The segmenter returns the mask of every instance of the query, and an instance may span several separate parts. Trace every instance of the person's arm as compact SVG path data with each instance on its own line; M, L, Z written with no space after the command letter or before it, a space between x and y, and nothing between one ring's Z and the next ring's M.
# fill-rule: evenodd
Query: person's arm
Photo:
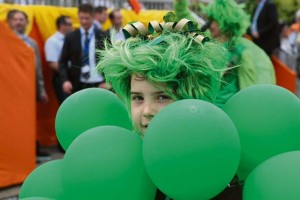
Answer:
M58 72L59 68L59 63L57 62L47 62L49 69L50 67L53 71Z
M174 7L175 13L179 20L185 18L186 18L192 21L197 21L193 16L188 6L188 4L187 0L174 0Z
M38 101L42 102L43 103L47 103L48 101L48 96L45 89L44 84L44 80L42 72L42 64L40 54L37 43L33 40L31 41L34 49L35 55L36 72L37 90Z
M240 90L256 84L257 84L257 73L253 55L251 51L246 49L242 51L241 57L240 66L238 70L239 88Z
M258 30L259 37L262 37L268 34L273 31L276 31L277 23L278 25L278 17L277 10L275 4L271 3L273 4L265 5L269 7L268 8L267 11L266 11L269 22L263 26L260 30Z
M44 47L45 57L49 68L53 70L54 72L58 72L59 68L59 62L58 64L59 58L59 52L57 52L57 48L55 48L55 43L50 39L47 40Z
M67 35L64 42L62 51L61 56L59 63L59 73L63 84L62 87L63 91L68 94L71 94L73 89L72 83L69 81L68 72L68 62L71 58L70 51L71 53L71 44L70 37Z

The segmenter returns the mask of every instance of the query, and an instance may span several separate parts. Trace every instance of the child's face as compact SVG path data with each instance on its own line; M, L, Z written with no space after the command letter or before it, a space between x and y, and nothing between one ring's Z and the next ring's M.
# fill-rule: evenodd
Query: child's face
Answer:
M135 130L143 134L144 134L151 120L161 109L174 101L174 100L169 97L164 91L166 90L166 85L160 83L154 84L150 84L147 80L141 77L134 75L131 78L131 112L133 123Z

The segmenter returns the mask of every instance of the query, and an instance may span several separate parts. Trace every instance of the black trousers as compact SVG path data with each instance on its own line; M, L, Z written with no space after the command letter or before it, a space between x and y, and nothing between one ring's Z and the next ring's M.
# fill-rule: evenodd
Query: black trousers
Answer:
M60 104L66 99L69 95L63 92L62 85L62 81L58 74L54 74L52 78L52 82L56 96Z

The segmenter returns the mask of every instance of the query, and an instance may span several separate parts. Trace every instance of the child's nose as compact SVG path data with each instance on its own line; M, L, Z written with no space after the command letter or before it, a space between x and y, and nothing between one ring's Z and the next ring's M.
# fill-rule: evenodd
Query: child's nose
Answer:
M154 116L156 113L155 105L152 103L145 103L143 111L143 116L149 118L150 116L150 118Z

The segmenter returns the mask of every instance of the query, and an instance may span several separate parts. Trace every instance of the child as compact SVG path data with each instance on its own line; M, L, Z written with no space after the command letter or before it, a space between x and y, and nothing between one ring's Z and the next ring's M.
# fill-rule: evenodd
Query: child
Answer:
M196 24L186 19L177 22L176 16L172 13L168 13L164 18L164 22L160 24L153 22L149 22L149 31L139 22L125 26L124 34L130 37L125 41L117 44L113 44L101 52L101 58L98 67L105 75L107 82L111 84L114 90L126 103L130 109L134 128L134 131L143 136L151 120L162 108L175 101L183 99L199 99L214 103L221 85L221 79L227 64L227 52L223 45L215 41L211 41L199 34ZM168 199L159 190L155 200L163 200Z
M217 42L209 41L201 35L195 34L196 28L192 22L186 20L184 25L182 25L183 21L176 23L176 16L170 12L165 18L165 24L158 25L158 22L151 22L150 29L156 28L151 35L141 23L136 23L126 26L127 30L124 31L128 36L130 31L136 31L140 32L139 37L130 37L125 41L118 44L114 44L101 52L101 58L98 65L100 70L104 73L107 81L111 84L113 89L124 101L130 107L134 128L137 133L143 135L147 127L151 120L160 109L174 101L185 99L200 99L214 103L221 84L220 80L227 63L226 61L227 53L225 48Z

